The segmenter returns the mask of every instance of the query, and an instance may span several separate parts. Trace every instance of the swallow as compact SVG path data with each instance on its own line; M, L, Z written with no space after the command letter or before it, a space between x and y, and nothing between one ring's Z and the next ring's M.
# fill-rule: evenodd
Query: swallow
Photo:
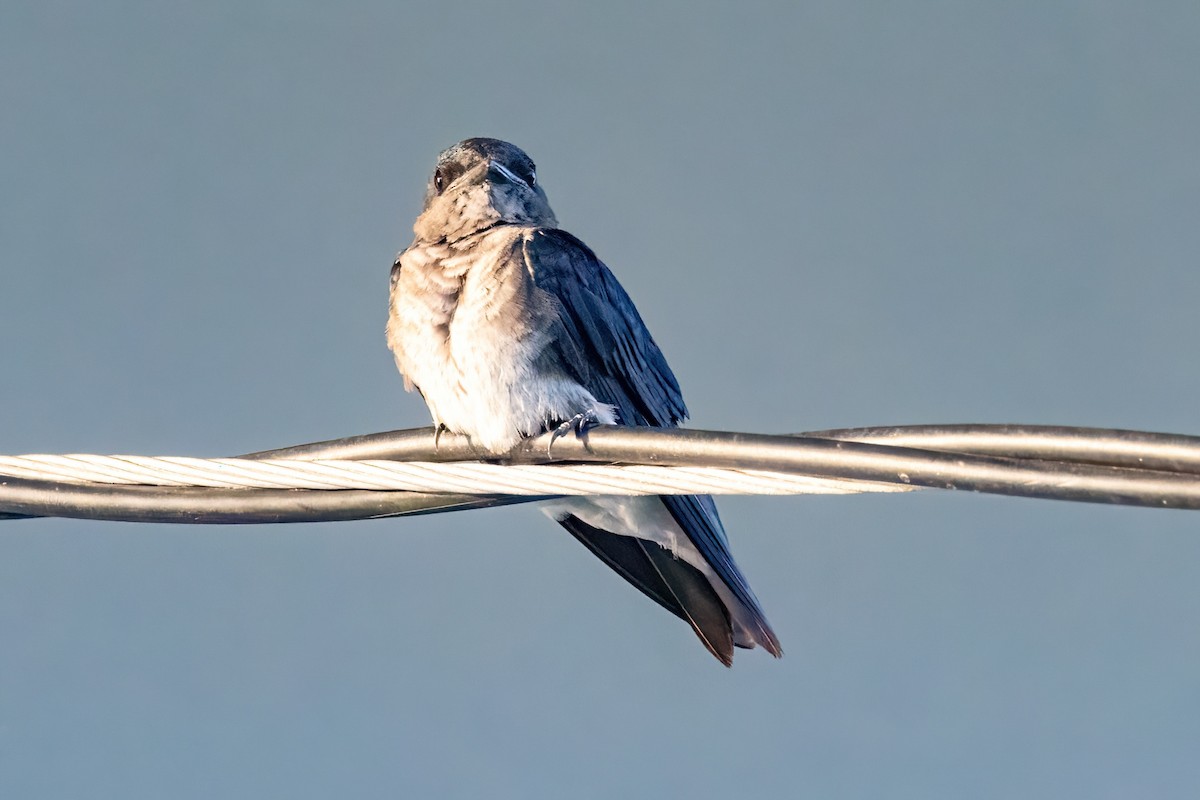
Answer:
M417 390L425 400L437 429L461 433L486 450L501 456L525 438L549 432L559 435L597 424L673 428L689 416L678 382L631 300L608 267L580 239L560 229L529 155L507 141L472 137L442 151L427 187L423 209L414 224L414 242L397 256L392 269L387 340L408 391ZM547 501L542 508L606 564L651 599L689 624L705 647L726 666L732 666L734 648L762 647L777 658L782 653L779 641L733 555L715 504L710 496L590 496Z

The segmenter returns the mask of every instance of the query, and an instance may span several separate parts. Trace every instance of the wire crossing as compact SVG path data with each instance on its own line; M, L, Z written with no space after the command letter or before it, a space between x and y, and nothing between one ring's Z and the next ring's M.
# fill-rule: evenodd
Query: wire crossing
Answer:
M250 523L346 520L496 506L566 495L607 494L788 494L896 492L933 488L1039 498L1180 509L1200 509L1200 437L1104 429L1035 426L943 425L848 429L786 435L604 426L551 443L549 435L529 439L502 457L476 449L467 438L447 433L438 438L430 428L365 435L225 458L70 455L0 456L0 520L40 516L187 523Z

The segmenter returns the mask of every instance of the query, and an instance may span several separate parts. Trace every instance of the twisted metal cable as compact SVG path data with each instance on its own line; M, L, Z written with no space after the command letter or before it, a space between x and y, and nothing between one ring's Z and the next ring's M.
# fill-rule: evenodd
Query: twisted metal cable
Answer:
M551 461L686 467L712 467L839 480L897 484L901 487L931 487L1030 497L1183 509L1200 509L1200 438L1132 431L1053 427L974 425L849 429L793 436L779 436L703 431L604 427L591 430L585 441L571 437L558 440L550 457L547 436L525 441L501 460L509 464L539 464ZM467 495L463 483L444 487L448 493L356 489L204 488L65 484L54 480L0 477L0 517L53 516L151 521L219 523L342 520L492 506L534 500L539 496L512 496L509 484L468 487L504 490L504 494ZM438 462L497 459L473 448L465 437L446 435L436 442L431 428L370 435L249 454L247 460L368 461L399 459ZM184 469L187 459L175 459L174 470Z
M65 483L257 489L367 490L475 494L544 495L635 495L738 494L771 495L910 491L914 486L829 479L776 472L702 467L578 464L550 465L504 465L474 462L408 462L377 460L204 459L181 457L111 456L84 454L40 455L0 456L0 474L27 479Z

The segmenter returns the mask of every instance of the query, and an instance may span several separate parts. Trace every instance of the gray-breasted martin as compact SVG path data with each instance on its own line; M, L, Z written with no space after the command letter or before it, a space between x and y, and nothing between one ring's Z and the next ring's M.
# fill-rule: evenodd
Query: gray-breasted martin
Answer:
M442 151L428 186L423 210L414 225L415 241L398 256L392 269L388 342L408 390L419 389L438 427L466 435L476 444L500 455L526 437L595 423L673 427L688 416L678 383L626 292L606 266L579 239L559 229L530 158L516 146L496 139L472 138ZM713 500L710 496L571 497L546 503L544 509L599 558L653 600L688 622L708 649L727 666L732 664L733 648L761 646L778 658L781 646L732 555Z

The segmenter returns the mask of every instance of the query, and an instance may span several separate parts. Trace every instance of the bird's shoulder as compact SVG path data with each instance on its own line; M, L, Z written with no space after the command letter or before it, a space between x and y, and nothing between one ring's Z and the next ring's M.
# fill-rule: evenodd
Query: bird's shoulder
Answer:
M533 276L553 286L557 280L586 278L608 270L590 247L571 233L555 228L536 227L523 229L520 241L527 264Z
M634 336L649 335L633 301L612 272L587 244L571 233L555 228L532 228L526 230L519 243L528 270L538 288L554 295L571 310L585 311L611 318L611 322Z

